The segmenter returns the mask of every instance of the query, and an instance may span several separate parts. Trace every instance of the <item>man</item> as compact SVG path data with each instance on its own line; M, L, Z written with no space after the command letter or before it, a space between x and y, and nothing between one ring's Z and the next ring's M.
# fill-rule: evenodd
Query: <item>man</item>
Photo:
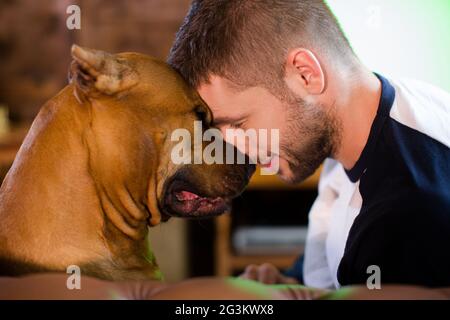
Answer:
M322 0L195 0L178 34L168 60L200 94L212 110L215 125L223 131L229 128L280 129L280 153L271 155L273 161L279 157L279 175L290 183L300 182L311 174L325 161L319 188L319 195L311 211L308 237L303 266L300 262L294 271L299 281L302 268L304 284L319 288L331 288L352 284L364 284L374 271L380 271L382 283L401 283L437 287L450 285L450 203L450 95L430 85L409 80L398 81L375 74L365 68L355 55L332 13ZM250 266L243 276L269 283L292 283L295 279L283 275L269 264L261 267ZM262 165L272 165L269 160Z

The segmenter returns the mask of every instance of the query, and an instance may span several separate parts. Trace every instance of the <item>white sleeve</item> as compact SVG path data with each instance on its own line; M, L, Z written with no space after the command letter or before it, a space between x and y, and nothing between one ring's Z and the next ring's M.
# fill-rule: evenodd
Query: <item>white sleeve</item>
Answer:
M320 178L319 187L319 194L313 205L309 214L309 220L308 231L305 250L304 259L303 273L305 285L316 288L331 289L335 288L333 277L331 273L327 259L326 241L328 236L330 217L333 205L338 196L333 185L333 179L340 164L334 160L328 159L324 162L324 167Z

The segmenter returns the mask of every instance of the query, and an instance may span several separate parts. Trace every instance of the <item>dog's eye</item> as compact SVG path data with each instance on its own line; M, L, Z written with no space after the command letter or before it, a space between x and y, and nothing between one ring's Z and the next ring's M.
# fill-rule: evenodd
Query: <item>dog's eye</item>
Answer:
M197 106L194 111L196 115L197 118L207 125L210 125L211 119L211 118L207 110L202 106Z
M197 109L195 111L196 117L200 120L204 122L205 118L205 114L204 112Z

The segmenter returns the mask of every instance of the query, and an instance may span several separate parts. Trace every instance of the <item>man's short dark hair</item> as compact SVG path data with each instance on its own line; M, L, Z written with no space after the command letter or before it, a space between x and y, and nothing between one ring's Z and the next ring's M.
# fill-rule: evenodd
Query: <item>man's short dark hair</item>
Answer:
M183 24L177 34L176 39L167 61L194 87L207 83L211 75L221 76L240 86L271 86L271 83L284 78L287 54L290 49L301 47L314 51L332 63L342 62L348 64L353 63L355 57L349 43L334 16L323 0L194 0Z

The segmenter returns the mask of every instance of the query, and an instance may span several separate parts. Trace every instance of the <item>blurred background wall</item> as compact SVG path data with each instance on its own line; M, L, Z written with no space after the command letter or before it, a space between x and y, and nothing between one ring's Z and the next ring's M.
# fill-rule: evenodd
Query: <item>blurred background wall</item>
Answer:
M397 77L409 77L430 83L450 92L450 0L326 0L339 20L355 51L362 61L372 70L388 76Z
M177 30L189 6L190 0L9 0L0 0L0 75L0 103L8 105L11 119L19 121L32 119L43 102L60 90L66 83L66 76L70 59L70 45L75 43L113 52L130 51L139 51L162 59L166 57ZM77 4L81 9L81 30L67 30L66 25L67 14L65 9L72 4Z

